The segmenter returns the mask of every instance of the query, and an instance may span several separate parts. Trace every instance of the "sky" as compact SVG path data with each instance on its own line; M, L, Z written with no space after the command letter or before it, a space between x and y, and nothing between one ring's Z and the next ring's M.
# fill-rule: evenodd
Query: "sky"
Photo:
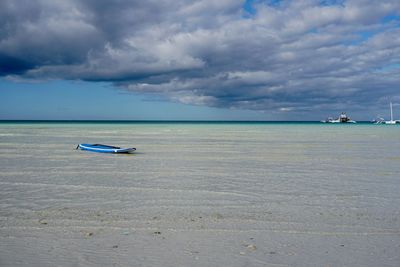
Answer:
M390 100L400 118L400 1L396 0L281 0L218 0L150 0L146 1L138 0L1 0L0 8L0 119L74 120L321 120L345 111L355 120L370 120L379 116L388 118Z

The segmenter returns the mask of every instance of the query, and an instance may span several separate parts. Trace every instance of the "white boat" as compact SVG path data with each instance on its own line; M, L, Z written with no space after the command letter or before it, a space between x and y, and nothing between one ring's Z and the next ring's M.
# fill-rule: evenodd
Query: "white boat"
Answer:
M356 123L356 121L349 119L351 118L347 116L345 112L342 112L339 117L339 118L336 119L330 118L327 119L327 120L321 122L328 123Z
M371 121L371 122L375 124L383 124L385 120L383 119L385 118L380 117L376 117L378 118Z
M391 117L390 121L383 121L380 123L392 125L398 123L400 123L400 120L393 120L393 115L392 102L390 102L390 107Z

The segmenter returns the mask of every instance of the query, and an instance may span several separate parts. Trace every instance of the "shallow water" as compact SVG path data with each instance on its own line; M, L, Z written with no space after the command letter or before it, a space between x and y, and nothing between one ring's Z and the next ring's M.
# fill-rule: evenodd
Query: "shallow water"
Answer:
M93 123L1 123L0 128L0 266L26 265L35 266L70 265L203 266L263 266L267 265L324 266L400 266L400 126L362 124L358 125L231 123ZM100 154L75 150L77 143L100 143L137 148L137 153L130 155Z

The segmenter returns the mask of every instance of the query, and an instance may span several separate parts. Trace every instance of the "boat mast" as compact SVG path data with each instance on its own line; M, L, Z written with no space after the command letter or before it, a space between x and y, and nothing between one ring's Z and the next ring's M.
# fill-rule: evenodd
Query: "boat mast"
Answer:
M393 115L392 106L392 102L390 102L391 116L391 121L393 121Z

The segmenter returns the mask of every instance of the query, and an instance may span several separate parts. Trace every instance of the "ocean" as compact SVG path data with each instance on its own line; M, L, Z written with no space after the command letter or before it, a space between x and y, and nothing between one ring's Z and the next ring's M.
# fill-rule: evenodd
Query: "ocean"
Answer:
M332 124L297 122L48 122L11 122L0 122L0 266L7 266L249 266L400 266L400 129L399 125L350 124ZM98 143L138 149L134 154L122 155L94 153L74 149L80 143Z

